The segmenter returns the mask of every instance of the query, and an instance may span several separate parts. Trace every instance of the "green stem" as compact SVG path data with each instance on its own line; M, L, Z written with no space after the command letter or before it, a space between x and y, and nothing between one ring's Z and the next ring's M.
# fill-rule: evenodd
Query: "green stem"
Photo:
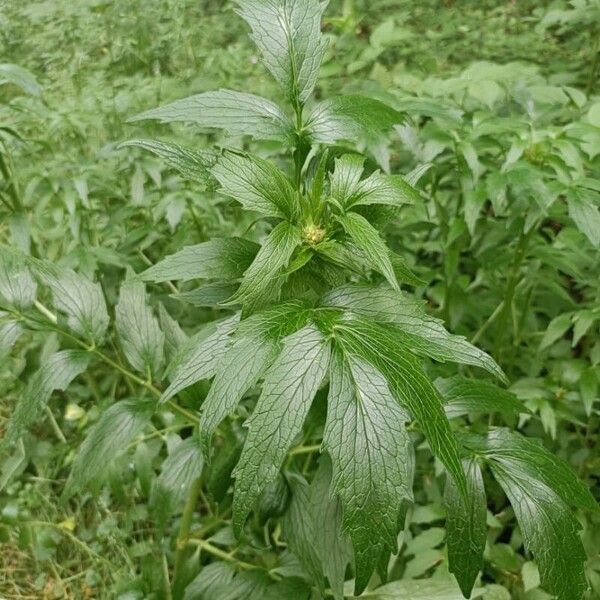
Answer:
M158 399L162 396L162 392L149 381L143 379L118 363L92 345L57 326L57 317L46 307L41 303L36 301L34 305L38 311L48 319L48 322L43 322L33 319L28 315L7 307L6 310L21 319L31 320L48 328L65 337L82 348L91 353L123 375L127 379L141 386L147 390ZM172 411L177 413L196 425L201 421L197 415L181 406L169 399L165 403Z
M502 307L499 315L498 330L494 354L498 360L501 347L506 331L507 322L510 315L517 285L520 280L520 269L525 257L527 245L533 233L534 229L532 228L529 233L525 233L524 230L521 231L514 255L513 260L502 303Z
M183 582L181 580L181 573L185 560L188 541L192 520L201 490L201 481L198 477L190 487L181 519L178 536L176 542L176 551L173 575L173 580L172 589L174 598L179 599L183 593Z

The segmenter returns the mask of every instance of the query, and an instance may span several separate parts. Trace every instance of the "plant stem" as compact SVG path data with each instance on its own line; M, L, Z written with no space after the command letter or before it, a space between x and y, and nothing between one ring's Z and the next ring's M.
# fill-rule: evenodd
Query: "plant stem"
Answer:
M47 416L49 420L54 433L60 442L64 443L68 442L64 434L60 428L49 406L46 405L45 410Z
M34 305L39 312L44 315L49 322L43 322L45 326L67 338L82 348L98 357L104 362L119 372L129 380L143 387L158 399L162 396L162 392L150 382L143 379L118 363L92 345L57 326L57 317L46 307L42 303L35 301ZM201 421L197 415L174 402L173 400L169 399L165 403L171 410L186 418L190 422L196 425ZM29 316L6 306L6 310L21 319L30 320L40 323Z
M178 535L176 542L176 552L174 565L172 591L173 589L173 597L177 599L181 597L183 590L183 583L181 580L181 570L184 564L189 535L194 512L197 504L201 489L201 481L198 477L190 487L182 515Z
M232 553L228 553L202 539L196 538L191 538L187 540L188 544L197 546L216 557L217 557L228 562L232 562L241 569L247 570L254 569L260 569L260 566L237 560Z
M495 356L498 360L506 329L507 322L510 315L517 285L520 279L519 271L525 257L526 247L534 230L533 228L527 233L523 230L521 231L514 255L513 260L502 303L502 307L499 314L498 333L495 346Z

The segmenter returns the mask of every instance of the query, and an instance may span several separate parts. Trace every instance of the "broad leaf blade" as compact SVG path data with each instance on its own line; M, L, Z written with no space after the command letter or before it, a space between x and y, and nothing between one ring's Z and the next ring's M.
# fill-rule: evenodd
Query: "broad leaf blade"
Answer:
M203 93L179 100L155 109L144 112L129 119L129 122L150 119L164 123L177 122L191 122L205 128L222 129L232 135L250 135L259 139L285 140L289 136L290 126L287 118L278 105L260 96L228 90L217 90Z
M529 478L538 479L559 496L568 504L579 508L598 511L598 504L587 487L577 476L570 465L545 448L541 443L505 428L495 428L490 430L485 438L470 436L466 437L466 442L468 446L479 454L486 457L508 469L513 473L524 479Z
M435 385L444 399L446 414L451 418L483 412L488 413L496 412L516 415L529 412L523 403L512 393L495 385L491 381L467 378L457 375L450 378L436 380Z
M331 362L327 420L323 440L323 447L331 457L333 469L333 488L340 498L343 509L343 525L352 540L355 554L355 593L360 593L365 588L382 552L395 552L399 527L398 518L403 498L412 498L412 444L404 426L409 417L393 396L384 377L368 362L352 354L345 358L341 352L336 352Z
M430 578L427 579L395 581L382 586L361 596L370 600L465 600L458 586L452 581L442 579L438 580ZM477 594L470 597L473 599L481 596L482 592L478 592Z
M137 281L125 281L121 287L119 301L115 309L115 322L117 330L125 356L133 368L142 373L157 375L163 364L164 352L164 335L159 326L158 322L147 303L144 283Z
M192 484L202 474L203 460L198 438L191 437L179 443L164 461L161 467L161 473L153 483L149 504L151 510L154 514L160 528L164 527L169 516L182 505Z
M237 237L230 238L216 238L200 244L185 247L180 251L165 258L139 275L142 280L147 281L162 282L171 280L212 279L222 279L227 280L239 278L253 261L259 249L259 245L251 241Z
M600 248L600 194L582 187L572 187L568 189L566 197L568 206L569 215L573 220L578 229L586 236L594 247Z
M294 251L301 243L301 234L299 228L286 221L281 221L271 232L261 247L252 263L245 272L241 285L235 295L230 299L229 304L237 304L241 303L252 311L261 301L265 294L269 293L282 268L287 266Z
M233 522L236 535L240 534L245 520L264 486L276 477L280 466L291 444L300 431L313 399L325 375L329 361L330 349L326 339L314 325L308 325L285 339L281 353L267 372L260 397L252 415L247 422L248 432L241 458L234 472L236 480L233 510Z
M422 304L399 291L382 287L374 288L370 286L351 284L335 289L324 297L321 302L325 305L343 307L356 314L365 316L382 323L393 323L397 326L393 329L398 338L410 348L412 352L442 361L447 360L482 367L506 383L506 377L495 361L487 354L471 344L464 337L451 334L444 328L442 322L425 313Z
M309 97L315 85L326 44L321 34L321 17L326 4L317 0L296 0L292 2L285 0L237 0L239 14L252 27L252 38L262 54L265 65L284 90L287 100L293 103L304 103Z
M291 183L285 174L268 161L248 154L242 154L230 151L225 151L211 171L221 186L221 192L241 203L245 209L255 211L263 215L293 220L297 214L299 207L297 195Z
M418 423L426 437L433 454L438 457L455 479L463 497L466 497L466 481L459 456L458 443L452 432L439 395L408 348L402 345L387 327L361 319L356 320L339 322L335 326L336 334L345 350L362 358L373 366L383 375L396 399L404 406Z
M363 96L355 95L345 95L333 98L320 103L313 110L308 119L307 130L313 141L319 143L331 144L342 141L357 142L366 141L378 144L393 125L403 121L401 113L380 101Z
M463 461L467 484L467 502L463 500L453 479L448 477L445 488L444 501L447 513L446 527L449 564L449 570L454 574L465 597L469 598L479 571L483 568L483 556L486 540L486 525L487 509L486 496L481 471L475 459L467 459Z
M10 252L0 252L0 299L4 299L8 304L20 309L25 309L32 305L36 298L36 294L37 288L36 283L27 267L23 258Z
M156 140L152 140L134 139L120 144L118 148L131 147L140 147L153 153L164 160L168 165L176 170L185 178L194 181L203 185L210 189L215 188L215 182L211 170L216 161L217 157L214 153L204 150L192 150L173 143L169 143Z
M171 374L171 383L161 396L161 402L165 402L183 389L203 379L211 378L214 374L227 349L231 335L239 320L238 314L219 322L214 331L208 335L204 330L186 341L183 347L169 367Z
M89 363L90 354L81 350L62 350L49 357L31 377L28 382L26 387L6 425L6 431L0 444L0 448L4 448L18 440L24 432L38 417L48 402L53 391L66 389L75 377L84 372Z
M0 323L0 360L5 358L24 331L23 326L18 321L8 320Z
M34 271L45 284L51 289L55 307L66 314L68 327L87 340L97 342L102 340L109 323L109 319L102 290L99 284L92 281L68 268L62 268L46 261L36 260L32 263Z
M225 417L233 411L246 391L256 383L276 354L277 348L275 341L260 335L251 335L235 339L225 355L216 373L214 381L202 407L203 414L200 426L200 435L203 451L207 457L213 431Z
M393 267L391 262L389 249L377 231L363 216L353 212L350 212L338 218L344 229L354 242L365 254L373 268L385 276L392 287L398 289L398 284Z
M508 497L515 513L528 551L532 553L539 569L542 587L560 600L581 600L588 587L584 569L586 555L579 534L581 526L570 510L556 494L542 482L532 477L523 477L521 473L513 471L510 465L493 461L491 467L494 475Z
M155 402L136 399L122 400L108 408L89 432L81 446L73 464L70 476L66 486L64 494L68 496L76 489L81 489L91 482L99 480L103 477L114 460L124 453L133 439L140 433L150 420L155 406Z

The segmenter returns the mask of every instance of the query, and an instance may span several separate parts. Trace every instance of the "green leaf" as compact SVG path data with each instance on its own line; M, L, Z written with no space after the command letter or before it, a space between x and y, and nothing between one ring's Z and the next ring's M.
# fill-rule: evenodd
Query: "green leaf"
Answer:
M362 319L336 322L335 333L345 350L362 358L371 364L382 374L396 399L418 423L426 437L433 454L438 457L455 479L462 494L466 497L466 482L459 456L458 444L452 432L439 394L407 347L400 343L389 327Z
M17 65L9 63L0 64L0 86L8 83L17 86L27 93L34 96L41 96L41 89L34 75L27 70Z
M9 304L19 309L25 309L31 306L36 298L37 286L29 270L25 264L25 260L20 256L11 252L0 252L0 300L3 299Z
M203 414L200 426L200 436L204 453L207 457L212 434L214 430L225 417L233 411L248 389L255 385L275 356L277 349L276 341L257 334L236 338L222 360L210 390L203 404Z
M64 350L51 355L30 378L18 402L5 427L5 433L0 445L0 450L17 441L30 425L34 423L47 404L53 391L58 390L65 391L74 378L86 370L90 359L90 354L81 350Z
M321 17L327 3L316 0L296 0L292 2L285 0L236 0L239 15L251 26L253 40L261 52L265 65L284 90L287 100L294 104L298 102L303 103L309 98L315 85L326 44L321 34Z
M322 306L333 306L347 309L356 314L367 317L381 323L392 323L397 326L391 329L397 340L409 347L412 352L441 361L450 361L477 366L493 374L504 382L508 381L501 369L491 357L467 341L464 337L451 334L445 329L441 321L426 314L421 304L399 291L380 286L376 287L355 284L351 284L335 289L321 299Z
M204 150L193 150L185 148L173 143L169 143L156 140L150 140L136 139L126 141L118 146L119 148L130 147L140 147L153 153L164 160L168 165L176 170L185 178L194 181L203 185L210 189L215 187L214 179L211 170L217 159L216 153Z
M586 236L594 247L600 248L600 194L597 193L583 187L572 187L568 189L566 196L568 207L569 215L573 220L578 229Z
M294 250L302 243L300 229L287 221L283 221L275 226L261 247L252 263L245 272L243 280L236 294L229 300L228 304L243 304L249 306L251 310L261 301L264 295L272 290L274 280L280 275L281 269L287 266Z
M446 527L449 564L449 569L455 576L463 593L465 598L469 598L478 574L483 567L483 556L486 540L486 528L487 508L486 495L481 471L475 459L464 459L463 464L467 482L467 502L463 500L452 477L447 479L445 488L444 499L447 515Z
M233 523L236 536L240 535L244 522L264 486L276 477L282 462L295 437L299 434L313 399L326 373L329 361L330 349L326 339L314 325L308 325L299 331L285 338L281 353L267 372L260 397L252 415L247 422L248 432L242 455L234 473L236 479L233 510Z
M581 600L588 587L584 567L586 556L579 534L581 526L570 510L553 490L533 476L524 476L521 470L514 471L510 462L491 462L492 472L508 497L516 515L527 550L532 553L539 569L542 588L556 596L557 600Z
M297 215L299 208L299 199L288 177L270 162L255 156L229 151L225 151L211 171L221 186L221 192L240 202L245 209L255 211L263 215L293 220Z
M278 105L260 96L223 89L194 95L142 113L127 120L133 122L146 119L157 120L163 123L178 122L192 122L204 128L222 129L231 135L250 135L258 139L287 140L291 126L286 116Z
M344 95L335 97L319 103L312 111L306 124L306 130L315 143L333 144L342 141L354 142L367 141L373 143L381 142L384 133L388 132L394 124L400 123L403 119L399 112L380 101L363 96L355 95Z
M183 600L247 600L257 598L264 599L271 581L265 571L258 570L235 572L232 566L226 564L222 563L212 563L202 568L201 573L187 586Z
M172 298L189 304L193 306L202 307L215 307L224 302L234 294L237 289L238 285L234 283L222 282L216 282L208 283L198 288L171 295Z
M334 171L330 175L330 194L341 206L345 206L347 199L351 197L355 192L359 184L363 171L364 157L357 154L345 154L334 159Z
M91 429L81 445L73 464L70 476L64 491L66 497L70 496L75 489L82 489L91 482L102 480L109 468L119 456L125 453L129 445L149 422L155 407L155 402L136 398L121 401L111 406L103 413L98 421Z
M488 413L499 412L505 414L517 414L530 412L525 405L512 393L495 385L489 381L466 378L458 375L450 378L436 380L435 384L445 402L445 409L447 416L451 418L483 412Z
M51 290L55 307L66 314L68 327L87 340L98 342L102 341L109 323L109 319L103 294L102 289L98 283L93 282L69 268L62 268L46 261L31 259L33 263L33 270L39 277Z
M385 175L378 171L371 174L368 178L361 180L364 159L357 155L349 155L343 155L335 161L335 169L330 179L331 183L330 195L342 206L348 208L353 206L378 204L400 206L420 201L420 194L399 175Z
M171 375L171 383L162 395L160 401L164 402L171 398L180 391L201 380L210 378L214 375L219 364L227 349L230 340L230 336L239 321L239 313L217 323L214 331L209 334L204 329L186 341L184 345L169 367Z
M314 521L314 531L313 540L323 573L328 581L334 597L338 600L342 600L346 568L352 557L352 547L350 541L342 531L342 507L339 499L330 495L330 487L333 476L331 462L327 454L322 454L319 460L319 465L311 484L310 512Z
M17 321L9 320L4 322L0 322L0 360L3 360L10 351L21 335L24 331L23 326Z
M251 241L237 237L231 238L217 238L195 245L185 247L180 251L165 258L139 275L142 280L147 281L162 282L171 280L212 279L238 279L253 261L259 249L259 245Z
M564 335L571 326L572 324L572 315L568 313L563 313L551 320L540 344L540 350L544 349L551 345Z
M367 598L371 600L465 600L458 586L452 581L447 580L425 579L417 580L395 581L382 586L361 596L361 598ZM476 592L471 598L473 599L481 596L481 592Z
M343 592L346 568L352 557L352 547L348 538L342 531L342 509L338 498L330 496L329 490L332 477L331 463L327 454L322 454L319 460L319 466L309 487L300 476L291 476L289 482L293 493L289 508L282 521L284 538L305 569L318 584L322 593L325 588L324 576L328 581L335 600L343 600Z
M161 474L154 480L149 503L150 508L156 518L159 528L164 528L167 520L183 503L192 484L202 474L203 460L198 437L191 437L178 443L161 465Z
M515 475L525 479L529 478L541 481L568 504L576 507L598 511L598 505L588 488L577 476L570 466L554 454L545 449L541 443L504 428L495 428L489 431L486 438L474 437L468 437L466 444L478 453L501 465Z
M396 552L401 502L403 498L412 499L412 444L404 425L410 418L393 396L383 375L372 365L354 354L343 356L341 352L335 352L331 363L327 421L323 438L323 448L331 457L333 469L333 488L340 498L343 509L343 527L352 540L355 554L355 593L360 593L366 586L382 552Z
M344 229L356 244L365 254L373 268L385 276L392 287L398 289L398 284L390 257L390 251L378 232L363 216L353 212L349 212L337 218Z
M164 352L164 335L159 326L158 321L147 304L145 287L142 282L129 280L122 284L118 303L115 309L115 324L125 356L133 368L145 374L152 374L157 375L163 364Z
M202 567L200 572L186 588L184 596L184 600L220 600L231 585L236 573L232 565L224 562L214 562Z
M165 336L164 343L164 347L167 359L171 360L187 340L188 336L183 331L176 320L171 317L162 304L159 304L159 318L161 328Z

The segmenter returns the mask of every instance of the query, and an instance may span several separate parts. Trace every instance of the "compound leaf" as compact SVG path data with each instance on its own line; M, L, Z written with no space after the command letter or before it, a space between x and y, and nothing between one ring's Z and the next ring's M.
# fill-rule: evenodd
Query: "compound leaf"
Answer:
M362 358L376 368L383 376L396 399L418 423L426 437L433 454L437 456L455 479L462 496L466 498L466 480L459 456L458 443L451 430L449 422L444 412L441 398L408 347L399 342L393 331L383 325L363 319L337 321L334 328L336 336L346 351Z
M483 351L468 342L464 337L451 334L445 329L441 321L428 315L421 304L399 291L380 286L376 288L358 284L350 284L338 288L326 295L320 302L324 305L345 308L356 314L368 317L378 322L395 324L394 334L408 346L412 352L441 361L451 361L481 367L505 382L507 381L505 374L493 359Z

